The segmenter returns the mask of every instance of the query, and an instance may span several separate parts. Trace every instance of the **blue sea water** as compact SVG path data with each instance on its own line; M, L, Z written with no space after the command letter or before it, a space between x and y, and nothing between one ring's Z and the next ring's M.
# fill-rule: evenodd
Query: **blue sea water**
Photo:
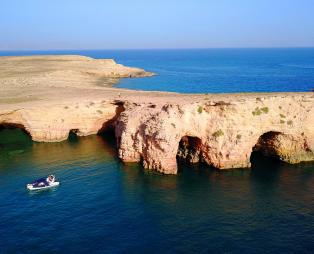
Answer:
M34 143L19 130L3 130L0 134L1 145L0 154L0 253L312 253L314 246L314 164L309 163L293 166L263 159L257 159L252 169L239 169L219 172L206 166L180 166L181 173L176 176L166 176L144 171L139 164L123 164L117 159L114 145L110 139L100 136L76 138L60 143ZM59 178L61 185L53 190L30 192L26 190L25 185L35 179L52 173Z
M126 65L140 67L158 74L152 77L137 79L125 79L121 80L117 87L133 89L169 91L187 93L219 93L250 92L309 91L314 88L314 48L274 48L272 49L195 49L173 50L87 50L65 51L38 51L0 52L0 55L21 55L44 54L77 54L84 55L96 58L113 58L118 62Z
M192 166L180 165L180 173L176 176L166 176L144 170L140 164L124 164L117 159L114 141L108 135L79 138L72 137L67 141L59 143L36 143L20 130L2 129L0 133L0 253L190 253L314 253L314 163L290 165L254 156L252 169L239 169L220 171L202 165ZM83 54L99 58L110 57L124 64L142 67L160 74L152 78L122 80L117 86L138 89L165 90L187 92L203 92L266 91L307 91L313 87L314 49L291 49L271 50L215 50L131 51L29 52L6 52L1 54L46 54L62 53ZM37 192L28 192L24 186L28 183L47 174L55 174L62 184L55 189Z

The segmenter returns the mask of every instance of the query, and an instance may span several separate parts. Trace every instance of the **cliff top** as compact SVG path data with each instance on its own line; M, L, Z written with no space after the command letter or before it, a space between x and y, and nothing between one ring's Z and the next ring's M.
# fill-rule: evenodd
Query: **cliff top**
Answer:
M84 100L88 101L115 100L126 100L137 103L152 103L157 104L174 103L181 104L198 102L203 101L222 101L227 102L236 100L239 101L251 98L279 96L302 94L300 93L257 93L221 94L183 94L163 92L149 92L112 88L112 85L116 84L120 78L150 76L154 73L144 71L143 69L128 67L118 64L112 59L94 59L86 56L70 55L41 55L37 56L20 56L0 57L0 109L11 109L23 107L30 107L51 104L60 104ZM312 93L305 94L312 96Z

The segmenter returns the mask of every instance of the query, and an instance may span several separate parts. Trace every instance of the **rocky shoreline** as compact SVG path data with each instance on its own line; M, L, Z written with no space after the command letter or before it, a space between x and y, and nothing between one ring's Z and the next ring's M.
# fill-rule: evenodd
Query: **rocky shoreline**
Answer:
M0 126L5 127L15 127L24 129L36 142L59 142L67 139L70 131L81 137L112 129L116 138L119 157L126 162L142 162L145 168L168 174L177 174L177 159L190 163L202 162L220 169L250 167L250 158L252 151L259 151L266 155L276 157L288 163L295 163L314 160L314 96L313 92L303 93L194 94L193 95L172 93L137 91L111 88L108 79L117 79L125 77L140 77L154 75L141 69L127 67L117 64L112 60L99 60L78 56L42 56L38 57L0 57L0 71ZM100 87L99 82L108 86Z

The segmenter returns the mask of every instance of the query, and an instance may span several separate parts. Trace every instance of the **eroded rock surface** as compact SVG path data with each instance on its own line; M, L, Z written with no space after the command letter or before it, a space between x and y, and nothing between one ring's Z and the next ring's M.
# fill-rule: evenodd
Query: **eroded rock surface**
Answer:
M68 56L64 58L34 58L29 64L30 58L1 58L0 65L5 68L0 70L0 126L11 126L25 129L31 136L34 141L45 142L56 142L66 140L71 130L80 136L95 134L110 127L115 129L119 157L126 162L142 162L145 168L168 174L177 174L177 158L189 163L203 162L220 169L250 167L250 157L253 150L259 151L269 156L273 156L289 163L314 160L314 93L259 93L237 94L185 94L135 91L103 87L98 86L99 78L114 76L119 77L152 75L142 70L120 66L110 60L94 60L89 58ZM59 66L65 66L73 71L66 72ZM42 65L36 72L35 66Z
M143 161L144 167L166 173L176 174L177 170L177 156L186 160L191 163L202 161L214 167L221 169L244 167L250 167L250 157L253 149L262 151L266 155L275 156L289 163L297 163L303 161L309 161L314 159L314 113L313 109L314 103L314 95L310 93L281 93L276 94L265 94L261 96L257 94L251 94L239 96L227 95L223 101L212 98L198 102L158 105L153 109L146 105L127 106L118 121L116 134L119 141L119 155L122 160L130 162ZM186 144L180 146L180 142Z

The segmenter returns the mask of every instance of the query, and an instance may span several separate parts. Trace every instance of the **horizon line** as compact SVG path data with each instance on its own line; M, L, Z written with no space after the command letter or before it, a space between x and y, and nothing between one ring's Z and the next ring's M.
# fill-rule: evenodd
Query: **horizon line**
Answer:
M271 47L265 46L267 47L185 47L179 48L181 47L175 48L91 48L69 49L0 49L0 52L15 52L19 51L23 52L32 51L91 51L110 50L114 51L115 50L119 51L120 49L121 51L128 50L128 51L135 50L133 51L140 50L194 50L215 49L309 49L314 48L314 46L277 46Z

